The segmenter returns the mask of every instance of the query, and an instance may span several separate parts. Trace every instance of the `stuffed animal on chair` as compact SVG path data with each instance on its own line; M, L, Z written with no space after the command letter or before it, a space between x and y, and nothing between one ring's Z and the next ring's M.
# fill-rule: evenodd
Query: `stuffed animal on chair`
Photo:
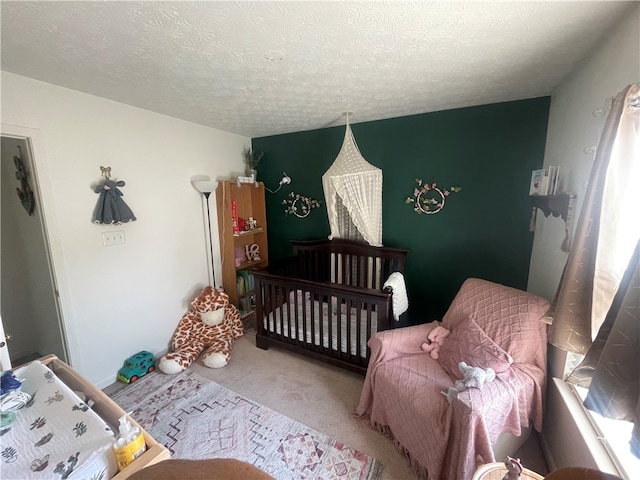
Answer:
M446 397L449 402L460 392L465 390L468 388L477 388L481 390L486 382L492 382L496 377L495 371L490 368L484 369L467 365L465 362L459 362L459 368L464 378L455 382L454 387L450 387L447 392L440 392Z
M432 358L437 360L439 357L439 351L450 331L439 325L430 331L427 337L427 342L422 342L421 347L422 351L428 352Z
M158 365L160 370L167 374L174 374L185 370L204 350L203 362L205 366L212 368L219 368L224 366L229 362L233 340L243 335L243 325L237 308L229 302L229 296L223 291L207 286L191 304L192 308L182 317L173 336L171 347L171 352L162 357Z

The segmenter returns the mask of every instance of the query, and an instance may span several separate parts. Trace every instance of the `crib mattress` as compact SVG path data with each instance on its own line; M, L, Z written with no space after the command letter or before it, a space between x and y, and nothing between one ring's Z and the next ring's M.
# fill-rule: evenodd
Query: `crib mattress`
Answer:
M308 299L302 301L299 297L297 302L291 301L277 308L264 318L264 328L269 331L285 337L294 339L325 348L337 350L339 343L341 352L357 356L357 326L359 321L361 325L360 336L360 349L359 356L366 359L367 351L367 334L365 326L367 310L360 310L360 320L358 320L358 309L354 308L347 309L344 305L339 305L335 300L328 302ZM371 332L375 333L377 329L377 312L371 311ZM351 329L351 341L348 342L346 331L349 324ZM338 321L341 326L342 337L338 343ZM312 309L315 324L312 330ZM329 326L331 322L331 340L329 336ZM291 317L291 329L289 325L289 317ZM296 315L298 328L296 332ZM322 322L322 329L319 328Z
M0 431L0 479L109 479L117 473L117 466L113 450L114 434L110 427L47 367L37 360L14 371L16 378L24 381L21 389L32 396L31 403L16 412L16 420Z

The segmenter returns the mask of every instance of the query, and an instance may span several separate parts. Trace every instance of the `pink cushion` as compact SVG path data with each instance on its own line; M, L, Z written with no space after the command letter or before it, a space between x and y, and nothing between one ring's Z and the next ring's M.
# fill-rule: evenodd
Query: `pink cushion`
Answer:
M445 340L440 349L438 361L445 371L453 378L462 379L462 375L458 366L462 360L471 366L483 368L492 368L497 374L506 371L513 362L513 358L490 338L471 316L467 320L457 323L451 333Z

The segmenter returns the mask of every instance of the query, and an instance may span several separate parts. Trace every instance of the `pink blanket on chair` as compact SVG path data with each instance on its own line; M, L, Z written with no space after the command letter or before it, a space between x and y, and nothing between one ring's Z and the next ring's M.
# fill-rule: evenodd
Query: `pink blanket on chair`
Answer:
M478 321L493 340L513 356L514 362L506 371L498 374L493 382L486 383L483 389L470 388L460 393L450 404L441 392L453 386L454 381L439 363L421 350L420 345L438 322L377 333L369 342L371 357L359 404L354 411L356 415L369 421L373 427L393 438L396 444L405 454L420 477L426 479L470 479L478 464L495 461L492 446L503 431L520 436L522 426L529 426L530 420L538 431L542 427L542 393L545 382L546 356L546 328L539 320L549 304L535 296L540 300L533 310L508 302L503 304L510 313L489 313L488 317ZM458 302L462 288L444 319L443 327L455 329L470 313L484 312L482 304ZM507 287L499 286L495 294L514 293ZM489 296L485 302L500 300Z

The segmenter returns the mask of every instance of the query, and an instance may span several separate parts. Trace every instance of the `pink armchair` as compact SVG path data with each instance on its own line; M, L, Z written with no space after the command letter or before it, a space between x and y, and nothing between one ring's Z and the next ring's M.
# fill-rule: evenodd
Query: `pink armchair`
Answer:
M438 322L380 332L370 338L371 357L356 415L368 421L374 428L392 438L397 446L408 458L419 477L426 479L470 479L477 465L495 461L494 451L500 435L507 433L517 437L529 428L530 422L539 431L542 425L542 400L546 377L546 326L540 320L550 306L546 300L533 294L480 279L469 279L464 282L443 319L442 326L452 331L442 346L437 361L421 349L421 345ZM443 394L459 377L458 365L460 361L483 368L492 367L496 372L496 378L481 389L471 388L460 392L450 403ZM501 446L500 456L505 453Z

